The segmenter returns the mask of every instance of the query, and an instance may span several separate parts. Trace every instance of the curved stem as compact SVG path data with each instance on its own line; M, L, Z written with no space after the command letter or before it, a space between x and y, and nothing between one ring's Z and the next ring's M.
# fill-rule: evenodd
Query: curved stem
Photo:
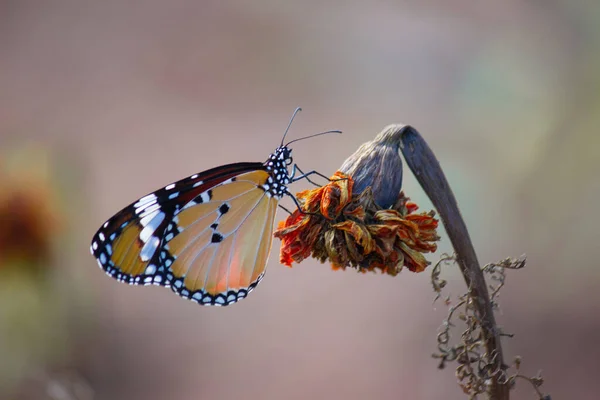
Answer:
M500 333L497 327L486 283L465 223L462 217L453 193L436 157L418 131L410 126L404 126L400 140L402 153L409 167L437 210L444 225L457 256L457 261L474 303L481 322L486 351L490 359L494 357L502 370L506 370L500 339ZM502 374L495 374L491 379L488 394L490 399L505 400L509 399L509 387L499 380Z

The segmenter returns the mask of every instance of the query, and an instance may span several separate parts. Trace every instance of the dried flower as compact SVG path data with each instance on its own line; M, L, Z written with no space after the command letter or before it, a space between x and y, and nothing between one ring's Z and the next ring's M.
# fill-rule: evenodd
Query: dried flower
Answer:
M378 269L390 275L395 275L405 266L413 272L422 272L429 263L422 254L437 250L436 242L439 238L436 231L438 221L434 218L435 212L415 214L418 207L401 193L401 163L396 140L404 127L394 125L386 128L371 142L365 144L343 164L343 168L353 174L337 171L326 186L301 192L296 195L303 211L297 210L280 223L274 235L282 240L279 262L290 267L293 262L299 263L310 256L323 262L329 259L334 269L344 269L349 266L364 272Z
M357 194L371 187L375 201L383 208L391 208L396 202L402 186L402 161L399 155L400 137L406 129L413 129L409 126L392 124L386 127L372 140L361 145L358 150L344 161L340 171L353 177L355 183L352 193Z

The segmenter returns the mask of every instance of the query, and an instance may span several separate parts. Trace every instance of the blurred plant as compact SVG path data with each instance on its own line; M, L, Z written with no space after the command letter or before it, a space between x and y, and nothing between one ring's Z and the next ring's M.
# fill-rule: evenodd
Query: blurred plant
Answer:
M29 375L26 380L18 389L12 398L23 400L40 400L44 399L51 400L94 400L95 393L85 378L76 371L70 370L39 370Z
M58 264L55 250L59 240L65 232L66 216L61 205L56 160L48 149L41 146L24 146L5 149L0 155L0 352L0 396L18 391L32 375L44 370L46 366L62 362L68 350L68 332L64 298L54 279Z
M57 203L57 195L52 180L49 156L42 148L13 149L12 154L4 154L0 170L0 268L26 264L22 272L43 270L51 264L52 255L51 250L53 241L63 228L63 219Z

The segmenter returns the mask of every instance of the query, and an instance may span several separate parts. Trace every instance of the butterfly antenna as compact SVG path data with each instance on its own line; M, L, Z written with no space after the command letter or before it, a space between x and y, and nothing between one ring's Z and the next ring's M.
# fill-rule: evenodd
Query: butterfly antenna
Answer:
M306 139L312 138L318 136L324 135L327 134L336 133L341 134L342 132L343 131L335 130L330 130L332 131L328 131L319 133L296 139L293 140L285 144L286 147L292 143Z
M282 136L281 146L283 146L283 143L288 132L295 117L302 109L299 107L297 107L294 112L284 133L283 138Z

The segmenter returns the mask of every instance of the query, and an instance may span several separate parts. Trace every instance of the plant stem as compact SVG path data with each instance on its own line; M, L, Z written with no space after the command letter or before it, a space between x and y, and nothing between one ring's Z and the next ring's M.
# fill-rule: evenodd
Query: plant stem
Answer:
M497 327L486 283L465 223L462 217L455 197L435 155L417 130L408 125L403 127L400 148L409 167L437 210L456 254L456 259L468 288L476 310L481 321L482 332L488 359L494 359L501 370L506 370L500 339L500 332ZM494 400L509 400L509 388L505 383L500 381L503 374L493 374L487 395Z

